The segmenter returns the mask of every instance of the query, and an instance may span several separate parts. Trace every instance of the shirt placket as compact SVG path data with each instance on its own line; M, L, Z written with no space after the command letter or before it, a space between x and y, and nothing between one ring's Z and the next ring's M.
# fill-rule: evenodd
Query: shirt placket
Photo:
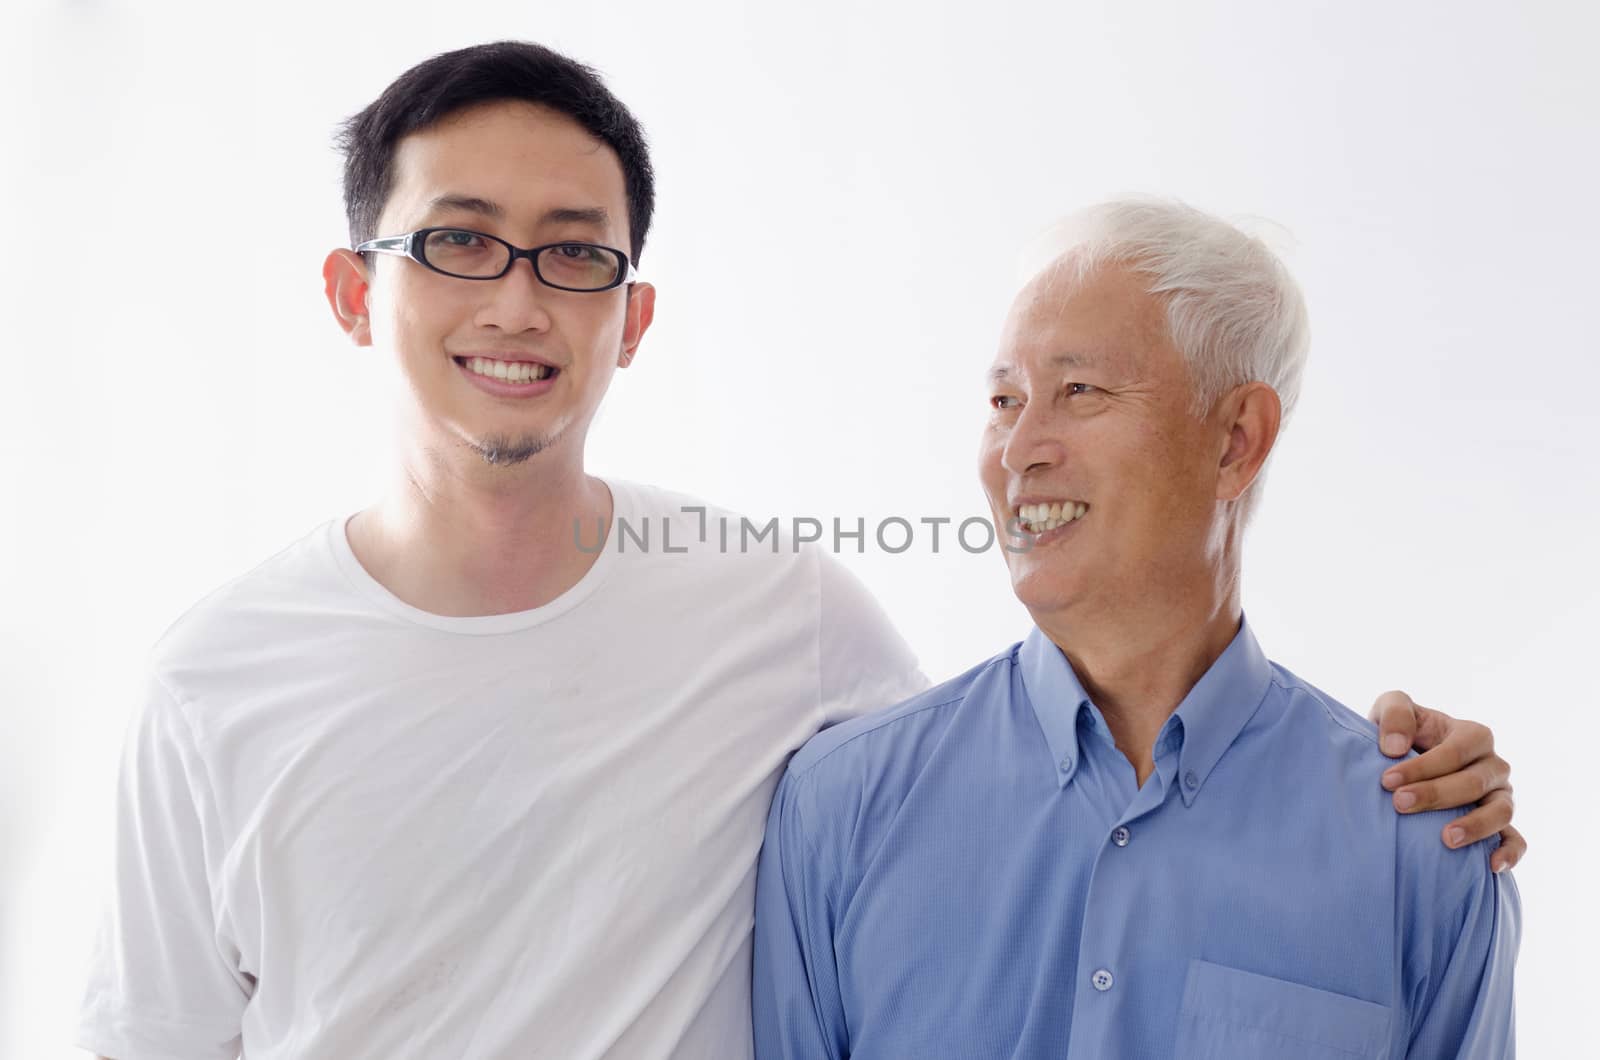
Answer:
M1122 1015L1131 1012L1122 999L1139 986L1127 964L1132 951L1129 939L1141 932L1142 911L1133 906L1132 897L1142 892L1138 885L1140 874L1161 870L1159 852L1152 853L1138 839L1156 813L1173 811L1169 801L1182 737L1169 731L1160 739L1155 771L1101 840L1092 871L1083 914L1068 1057L1098 1058L1116 1055L1118 1044L1115 1032Z

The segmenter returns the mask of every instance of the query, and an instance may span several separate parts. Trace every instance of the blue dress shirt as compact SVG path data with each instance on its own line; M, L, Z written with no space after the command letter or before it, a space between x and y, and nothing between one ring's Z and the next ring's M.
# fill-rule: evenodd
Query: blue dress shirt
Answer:
M795 755L774 799L759 867L753 998L757 1060L1067 1058L1082 1060L1350 1060L1513 1056L1512 972L1521 912L1513 881L1488 869L1492 840L1452 852L1437 838L1450 813L1396 814L1378 778L1387 766L1371 724L1265 657L1245 622L1234 639L1167 721L1155 748L1155 770L1142 787L1061 651L1036 628L1023 643L902 705L825 730Z

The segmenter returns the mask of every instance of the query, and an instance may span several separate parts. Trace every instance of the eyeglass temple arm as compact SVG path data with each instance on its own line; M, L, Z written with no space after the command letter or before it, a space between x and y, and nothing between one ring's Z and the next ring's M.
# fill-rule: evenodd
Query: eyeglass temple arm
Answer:
M401 236L380 238L367 241L353 248L357 252L364 252L369 251L408 254L410 250L411 234Z

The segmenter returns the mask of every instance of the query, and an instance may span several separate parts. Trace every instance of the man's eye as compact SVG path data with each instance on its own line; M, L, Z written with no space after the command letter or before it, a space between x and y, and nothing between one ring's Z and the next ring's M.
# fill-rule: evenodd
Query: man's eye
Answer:
M1095 391L1097 388L1089 384L1083 383L1070 383L1067 387L1067 392L1072 395L1086 394Z
M1017 407L1017 398L1009 395L995 395L990 398L991 407L996 410L1007 410Z

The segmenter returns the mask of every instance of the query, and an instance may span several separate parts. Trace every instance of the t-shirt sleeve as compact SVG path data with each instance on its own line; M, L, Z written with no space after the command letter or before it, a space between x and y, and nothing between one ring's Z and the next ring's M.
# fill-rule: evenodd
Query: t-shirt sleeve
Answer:
M218 903L211 869L219 860L219 829L211 789L186 713L167 688L153 674L128 732L119 769L113 874L93 954L76 1036L78 1046L117 1060L226 1060L239 1056L241 1017L254 984L238 967L239 953L218 928Z
M838 561L819 551L819 673L823 728L869 712L886 708L926 689L931 684L918 665L918 659L865 586Z

